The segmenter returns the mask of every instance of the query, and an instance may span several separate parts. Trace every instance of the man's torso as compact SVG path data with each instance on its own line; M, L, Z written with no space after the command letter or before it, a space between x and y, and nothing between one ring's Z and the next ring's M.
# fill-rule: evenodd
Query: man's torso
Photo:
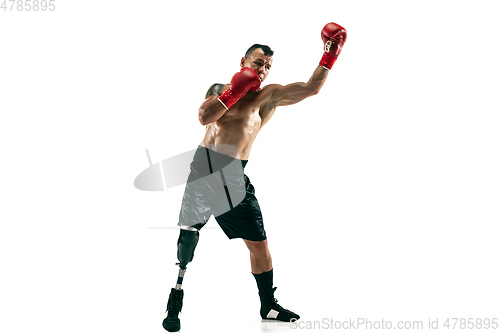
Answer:
M269 107L266 103L271 96L273 90L266 87L257 91L250 91L234 105L218 120L208 125L205 137L200 145L212 149L218 145L230 145L236 147L239 153L239 159L248 160L252 145L263 124L261 115L263 110ZM226 85L221 92L222 93L230 86Z

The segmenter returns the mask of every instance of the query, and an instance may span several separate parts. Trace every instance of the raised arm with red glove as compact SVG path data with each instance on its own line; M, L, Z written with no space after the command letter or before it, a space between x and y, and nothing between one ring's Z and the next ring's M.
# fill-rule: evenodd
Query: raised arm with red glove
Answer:
M270 101L267 105L269 107L261 112L262 124L265 124L272 116L276 107L283 106L292 105L318 93L326 81L328 74L340 53L346 40L346 30L341 26L332 22L325 25L321 32L321 37L324 43L324 53L319 64L314 71L310 79L306 83L302 82L298 82L290 84L284 86L280 85L273 85L275 91Z
M320 65L327 69L331 70L332 67L341 51L344 44L346 40L346 30L341 26L337 24L332 22L325 25L321 32L321 36L324 43L324 53L322 58L320 62Z

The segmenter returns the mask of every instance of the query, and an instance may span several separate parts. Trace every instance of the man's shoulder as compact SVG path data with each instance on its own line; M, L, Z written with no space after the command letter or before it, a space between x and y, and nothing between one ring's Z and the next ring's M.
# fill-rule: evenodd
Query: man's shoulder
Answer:
M283 86L279 84L270 84L265 86L260 90L262 91L266 90L266 91L279 89L279 88Z
M259 96L262 101L262 103L269 104L273 104L272 102L272 98L274 94L278 89L282 87L282 85L278 84L269 84L260 89L259 94L261 96Z
M205 98L207 98L212 95L216 95L220 96L229 86L228 84L216 83L212 85L211 85L206 94Z

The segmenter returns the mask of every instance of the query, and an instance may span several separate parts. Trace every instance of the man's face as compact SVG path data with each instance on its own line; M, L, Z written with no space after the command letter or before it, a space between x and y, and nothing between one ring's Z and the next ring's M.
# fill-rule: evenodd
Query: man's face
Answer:
M243 57L241 61L241 67L248 67L254 70L259 76L262 83L267 76L272 65L272 56L266 56L261 48L259 48L254 50L249 58Z

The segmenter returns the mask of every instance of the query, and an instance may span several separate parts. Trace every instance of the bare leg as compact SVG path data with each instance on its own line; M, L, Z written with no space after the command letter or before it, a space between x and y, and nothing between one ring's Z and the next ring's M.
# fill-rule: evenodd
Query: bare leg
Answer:
M273 268L271 255L268 246L267 240L259 241L254 241L244 240L244 241L248 248L250 252L251 269L253 274L259 274L270 271Z

